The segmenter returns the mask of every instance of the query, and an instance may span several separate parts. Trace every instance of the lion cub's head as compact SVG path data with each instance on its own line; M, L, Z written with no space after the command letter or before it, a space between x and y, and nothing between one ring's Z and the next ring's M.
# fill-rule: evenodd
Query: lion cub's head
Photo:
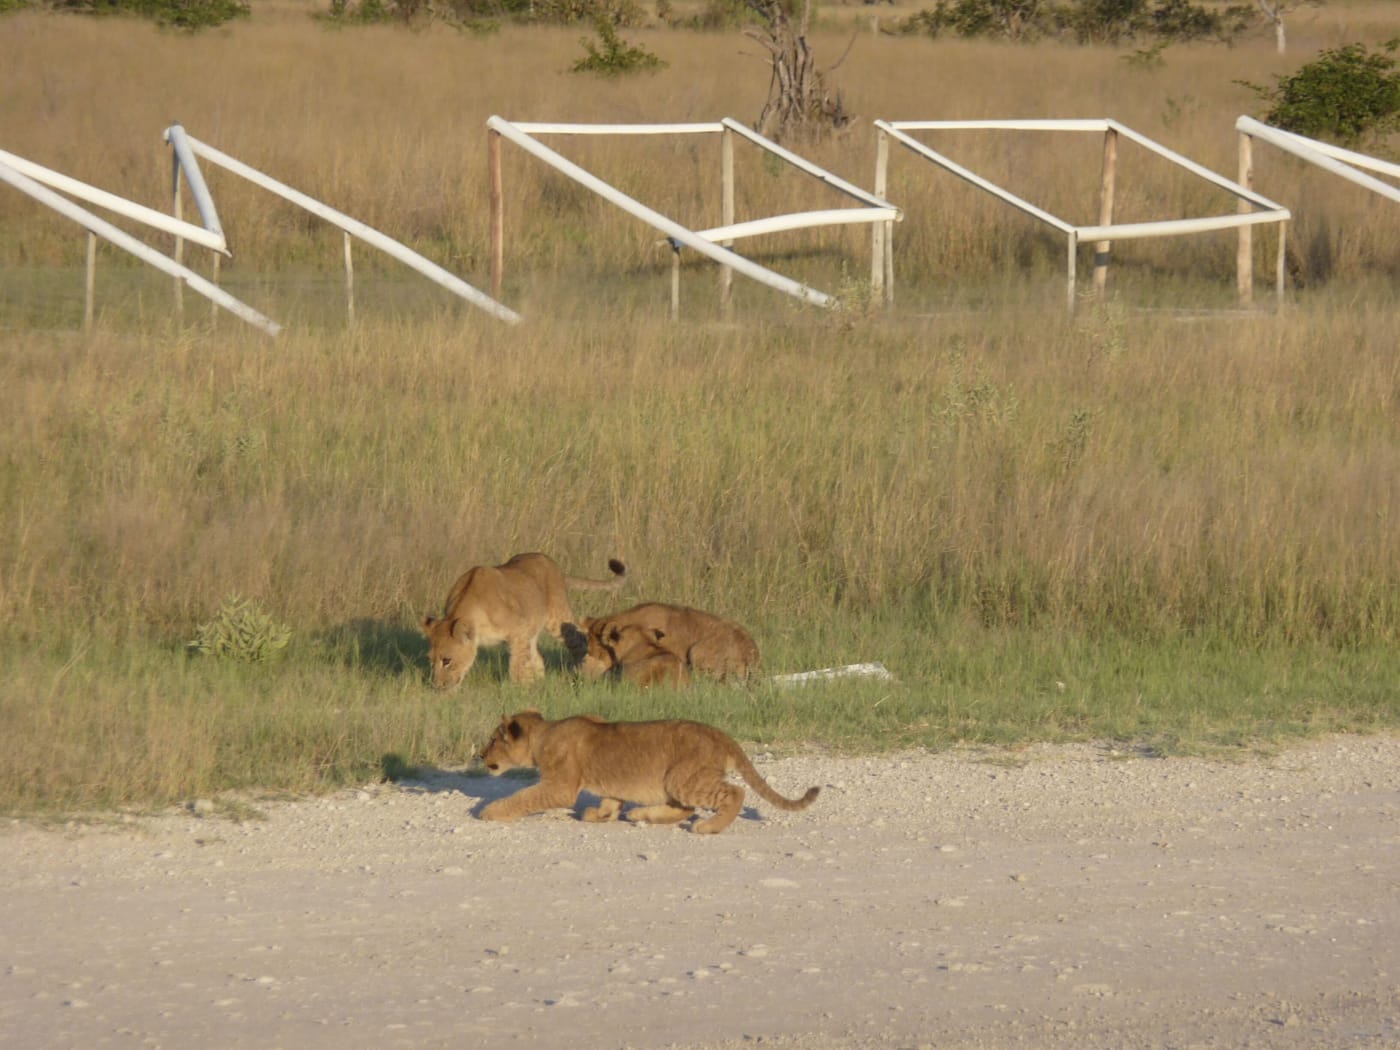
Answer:
M633 663L639 662L660 652L670 652L661 642L665 635L661 630L638 624L617 623L608 617L582 620L583 635L576 643L577 651L583 654L578 669L584 678L594 679Z
M477 644L469 624L464 620L426 616L421 623L421 627L429 642L429 660L435 686L442 689L450 688L459 684L474 663L477 655Z
M516 714L504 717L480 755L480 759L491 775L497 776L511 769L534 764L531 743L531 736L545 721L537 709L531 708Z

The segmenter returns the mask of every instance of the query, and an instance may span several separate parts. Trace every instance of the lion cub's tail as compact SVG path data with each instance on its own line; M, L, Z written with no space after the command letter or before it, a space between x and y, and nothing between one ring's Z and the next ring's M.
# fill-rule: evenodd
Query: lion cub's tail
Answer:
M609 569L613 575L611 579L601 580L565 575L566 588L579 590L603 590L615 592L622 587L626 579L627 569L623 562L613 557L608 563Z
M736 748L737 752L734 757L734 768L748 785L769 803L781 809L791 811L805 809L813 803L820 793L820 787L811 786L800 799L789 799L775 791L761 775L741 749Z

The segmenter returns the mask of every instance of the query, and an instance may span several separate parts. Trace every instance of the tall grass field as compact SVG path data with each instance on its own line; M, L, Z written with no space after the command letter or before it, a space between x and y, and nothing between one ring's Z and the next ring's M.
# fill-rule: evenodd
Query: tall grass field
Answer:
M869 231L785 234L741 246L758 262L841 297L836 310L805 306L739 277L727 312L713 263L682 258L680 317L670 319L671 251L652 230L506 145L504 302L526 319L504 325L389 260L356 248L356 318L346 320L340 232L223 171L205 170L233 251L219 283L287 326L272 340L187 293L177 317L170 279L100 247L92 331L83 332L85 234L15 190L0 192L0 811L26 813L155 806L228 793L305 792L469 760L501 714L523 707L624 718L698 717L762 747L873 750L1094 739L1154 753L1270 747L1309 733L1394 730L1400 714L1400 210L1257 145L1255 188L1289 208L1286 301L1272 303L1273 231L1258 232L1256 308L1235 308L1233 234L1115 245L1107 295L1066 309L1063 242L907 152L894 156L887 195L906 211L894 234L896 302L887 310L871 299ZM0 16L0 149L168 212L172 163L160 133L176 119L194 136L398 238L483 289L490 281L486 120L625 122L755 121L768 91L768 69L739 31L626 30L669 64L646 77L580 77L581 28L328 27L307 3L255 2L251 19L190 37L133 21L25 13ZM1149 63L1128 48L942 40L871 32L917 9L826 6L811 43L829 74L858 120L838 135L792 146L856 185L873 184L874 120L1108 116L1227 176L1236 170L1235 117L1261 109L1253 91L1329 47L1400 33L1393 4L1337 1L1295 12L1284 57L1264 30L1234 45L1173 45ZM580 616L648 599L698 605L748 625L772 674L880 660L892 679L643 692L573 678L562 650L546 642L547 680L529 689L506 682L503 654L487 653L456 692L432 690L419 625L466 567L545 550L571 574L601 576L611 556L630 567L622 595L575 594ZM550 143L653 208L695 228L720 224L719 145L689 138ZM1095 222L1100 156L1094 137L967 134L938 147L1071 222ZM1124 148L1118 163L1119 222L1233 211L1234 200L1147 154ZM736 156L739 219L843 203L817 181L741 147ZM199 651L236 598L286 634L253 662Z

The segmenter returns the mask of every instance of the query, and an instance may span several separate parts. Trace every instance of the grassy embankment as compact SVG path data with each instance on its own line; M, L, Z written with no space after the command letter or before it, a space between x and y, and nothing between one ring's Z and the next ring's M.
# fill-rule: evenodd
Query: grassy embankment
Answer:
M511 155L508 301L530 321L509 329L423 288L397 268L358 256L360 322L348 331L336 316L338 240L228 178L210 178L238 255L224 282L292 327L273 343L223 318L216 329L168 322L169 285L103 253L98 333L80 338L82 237L10 193L0 197L2 474L0 804L5 810L154 803L237 787L302 791L372 776L387 762L461 763L503 709L700 716L751 740L855 748L1112 737L1167 751L1271 742L1318 731L1375 729L1400 723L1400 448L1394 217L1283 162L1260 158L1260 188L1299 213L1288 311L1189 318L1179 309L1228 303L1234 247L1229 238L1120 246L1111 302L1065 316L1056 242L901 158L889 194L907 206L896 262L901 298L894 314L807 311L740 283L736 325L716 325L711 269L688 265L684 324L664 320L669 260L650 233ZM485 284L485 115L530 119L689 120L755 115L767 82L731 36L648 36L673 65L642 89L569 77L576 32L513 31L489 40L382 30L334 33L298 21L254 22L189 40L130 25L20 16L0 20L0 43L23 58L4 104L12 151L159 207L168 174L158 132L175 115L195 134L414 243L479 285ZM731 615L751 626L774 673L878 658L896 682L638 694L554 676L530 694L500 682L500 661L487 660L455 695L428 690L417 624L463 568L526 549L548 549L571 571L596 574L616 554L634 571L624 598L684 601ZM1165 68L1141 72L1112 52L869 39L856 47L841 80L865 116L1111 115L1223 171L1233 170L1233 119L1250 101L1233 80L1287 67L1264 47L1170 50ZM638 164L640 145L580 152L661 210L705 224L717 220L716 150L690 143L663 147L664 163ZM968 147L1055 211L1092 216L1097 147L987 142ZM190 656L184 643L235 592L295 628L283 660L248 667ZM778 243L766 257L781 270L850 294L869 263L864 237L848 233ZM825 200L752 157L740 163L741 217ZM1144 160L1120 187L1120 218L1194 201L1200 189ZM862 130L810 151L853 181L868 184L874 149Z

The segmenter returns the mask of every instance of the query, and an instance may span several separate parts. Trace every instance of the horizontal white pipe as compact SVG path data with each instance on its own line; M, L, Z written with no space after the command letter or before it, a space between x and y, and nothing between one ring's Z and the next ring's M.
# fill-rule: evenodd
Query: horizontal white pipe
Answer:
M1257 208L1276 211L1287 211L1282 206L1209 169L1115 121L1109 121L1110 125L1123 136L1177 165L1236 196L1247 200Z
M1356 167L1385 174L1400 179L1400 164L1395 163L1340 147L1333 144L1310 139L1290 132L1295 138L1327 155Z
M717 262L767 286L808 302L824 306L831 306L835 300L824 293L776 273L700 237L696 233L630 197L520 130L508 120L494 115L487 120L487 126L527 152L681 244L688 246Z
M189 146L188 138L182 126L177 123L166 129L164 137L174 151L204 226L221 237L224 235L212 197L203 178L201 170Z
M515 128L527 134L594 135L652 135L718 133L723 130L723 125L719 122L667 124L589 124L567 123L511 122Z
M731 118L725 117L722 121L723 126L761 148L838 190L872 207L897 209L895 205L872 194L839 177L797 154L790 151Z
M909 121L876 121L877 124L906 131L949 130L1000 130L1104 132L1109 128L1110 120L1097 118L1093 119L1019 119L943 121L937 120Z
M956 163L947 157L908 135L889 122L877 120L875 126L889 134L907 148L1009 204L1066 234L1073 229L1073 225L1051 214Z
M255 169L192 137L188 137L190 148L196 154L235 173L261 187L286 199L398 260L453 293L502 320L515 323L521 320L519 315L446 270L381 232L270 177Z
M59 173L0 149L0 163L35 181L154 228L195 242L224 254L229 254L223 235L183 221L163 212L144 206Z
M891 680L895 677L881 662L868 662L827 668L811 671L774 675L770 678L777 685L793 685L855 677Z
M181 280L192 289L268 334L276 336L282 327L204 278L45 186L23 174L7 164L0 164L0 179L77 223L95 235L100 236L171 276Z
M1100 226L1088 226L1076 227L1075 232L1081 241L1115 241L1203 233L1289 220L1291 216L1287 209L1270 210L1239 214Z
M722 227L696 231L696 235L712 242L718 242L792 230L840 225L896 221L901 217L898 209L870 207L801 212L742 222Z
M1357 171L1351 166L1318 148L1321 144L1307 138L1269 126L1246 116L1241 116L1236 123L1237 131L1269 143L1339 177L1370 190L1390 200L1400 202L1400 189L1363 172Z

